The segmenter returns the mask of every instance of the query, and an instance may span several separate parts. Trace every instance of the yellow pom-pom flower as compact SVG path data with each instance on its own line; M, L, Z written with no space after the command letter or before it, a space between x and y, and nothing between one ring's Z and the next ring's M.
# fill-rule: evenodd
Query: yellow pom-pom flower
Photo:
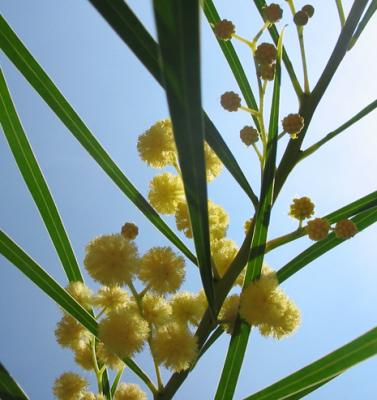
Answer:
M135 312L128 308L124 308L110 313L107 317L100 321L98 329L99 338L105 345L108 351L116 353L121 358L132 356L135 352L139 352L142 348L149 335L149 330L148 323Z
M93 356L90 342L88 342L81 344L81 345L74 348L75 362L79 365L84 369L86 370L90 370L94 369L94 367Z
M93 298L93 304L98 307L104 309L108 312L113 311L126 307L130 303L130 298L128 294L125 290L115 284L114 286L107 286L101 287L97 293Z
M196 357L197 355L198 349L196 337L189 331L185 325L174 323L166 325L159 329L157 331L155 335L152 339L152 344L153 352L158 363L163 364L168 368L174 371L179 372L188 369Z
M175 162L176 158L176 151L172 127L171 121L167 119L156 123L148 130L143 134L139 136L137 147L140 157L144 161L150 166L156 168L161 168Z
M57 342L63 347L68 347L73 348L78 347L88 342L91 336L89 332L74 318L68 314L64 314L61 320L59 321L55 330L55 334Z
M88 384L86 380L79 375L71 372L67 372L62 374L59 378L56 379L53 388L53 393L57 399L62 400L79 400L84 392Z
M139 274L139 278L154 291L160 294L173 293L177 291L183 282L185 274L184 267L184 258L176 255L170 247L154 247L149 250L141 259Z
M148 322L157 326L163 325L163 324L167 323L170 317L172 312L170 304L161 296L154 294L148 293L143 296L142 301L143 316Z
M85 308L89 308L91 307L92 299L92 294L93 296L91 289L88 287L83 283L79 281L75 281L77 282L70 282L66 288L66 289L71 296L79 303Z
M219 175L222 169L222 163L221 161L216 154L210 147L206 142L204 146L205 161L206 173L207 181L209 182L211 181Z
M105 345L101 342L99 342L96 349L96 353L98 358L100 362L104 364L108 367L114 370L119 370L123 368L124 364L122 360L113 352L109 351Z
M147 400L147 397L145 392L136 384L129 384L121 383L118 387L115 393L114 400Z
M106 235L100 236L91 241L86 248L86 255L84 261L85 267L92 278L104 285L128 284L132 280L133 276L139 265L139 260L137 248L134 242L126 239L120 234Z
M223 329L228 333L231 334L233 333L234 326L238 313L239 306L240 300L240 295L235 294L226 298L220 311L219 316L219 320L221 320Z
M148 198L151 204L159 213L164 214L174 214L176 210L177 206L180 202L184 201L184 191L182 182L180 177L174 175L170 173L165 173L160 175L155 176L150 182L150 190L148 196Z
M85 392L80 399L81 400L97 400L95 394L91 392Z
M203 313L203 309L202 302L199 296L192 293L186 292L179 292L173 296L170 300L170 304L172 308L172 315L174 320L180 323L185 324L190 323L194 325L197 325L202 317Z
M293 203L290 206L290 210L289 215L301 221L307 218L310 218L314 213L314 209L315 205L314 204L309 197L303 196L305 197L297 198L293 199Z

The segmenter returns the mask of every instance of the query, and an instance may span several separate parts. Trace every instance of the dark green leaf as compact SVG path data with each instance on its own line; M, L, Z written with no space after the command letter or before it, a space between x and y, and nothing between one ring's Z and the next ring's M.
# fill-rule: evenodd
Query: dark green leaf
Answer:
M370 4L363 17L358 25L356 30L352 38L350 43L349 48L350 49L354 46L361 34L367 25L374 14L377 10L377 0L372 0Z
M2 364L0 362L0 399L5 400L29 400L28 396L24 392L18 384L12 377Z

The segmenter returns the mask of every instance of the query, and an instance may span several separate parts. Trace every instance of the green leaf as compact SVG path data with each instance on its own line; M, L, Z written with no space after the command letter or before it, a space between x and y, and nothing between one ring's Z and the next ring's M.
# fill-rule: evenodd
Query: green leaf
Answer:
M18 116L1 69L0 70L0 120L4 133L19 169L32 196L38 208L61 261L69 281L82 281L80 270L58 211L31 147L29 143Z
M275 174L279 117L281 75L282 35L280 37L278 45L278 52L272 100L266 159L262 179L260 202L255 215L255 223L250 252L253 256L248 262L244 283L244 287L253 280L259 278L264 258L269 221L273 198L273 190ZM233 398L247 345L249 336L251 329L247 323L238 319L231 340L218 387L216 393L215 400L227 400Z
M196 263L196 258L184 244L167 225L127 178L97 140L48 76L18 38L1 15L0 18L0 36L2 45L2 49L8 57L45 101L69 130L119 188L151 222L179 249L193 262Z
M0 230L0 253L34 283L38 287L67 312L80 322L88 331L98 338L97 332L99 326L93 316L89 313L64 289L43 269L27 254L8 236L4 232ZM128 367L154 392L156 391L155 387L148 377L138 366L133 360L127 358L123 360Z
M22 389L1 363L0 364L0 399L5 400L29 400L28 396L24 392Z
M122 0L89 0L91 3L139 59L157 81L164 87L165 83L162 78L158 58L159 46L147 31L126 3ZM210 147L213 149L224 165L232 175L252 201L256 208L258 200L238 163L213 123L203 110L205 133L205 138Z
M332 378L337 376L356 364L367 359L377 353L377 328L375 328L342 347L320 359L266 388L244 399L245 400L280 400L292 398L290 396L300 393L315 386L328 381Z
M377 0L372 0L372 1L365 13L363 17L358 25L356 30L350 42L349 46L349 50L353 47L359 38L361 34L367 25L374 14L377 10Z
M284 281L314 260L335 247L344 242L344 240L336 238L334 233L331 233L327 238L317 242L301 253L284 266L277 272L277 276L280 283ZM361 212L351 219L356 225L359 231L361 231L377 221L377 206Z
M221 49L231 69L248 107L255 110L258 110L258 106L253 93L250 85L238 56L231 42L217 39ZM214 5L212 0L204 0L203 5L202 3L203 10L210 25L215 25L221 19ZM253 119L258 129L259 129L259 123L257 118L253 115Z
M199 6L198 1L174 0L159 0L154 2L155 17L160 45L162 68L165 80L168 103L172 121L174 134L190 218L197 257L204 289L210 306L215 315L215 304L210 246L208 214L208 206L204 148L204 134L201 103L199 39Z

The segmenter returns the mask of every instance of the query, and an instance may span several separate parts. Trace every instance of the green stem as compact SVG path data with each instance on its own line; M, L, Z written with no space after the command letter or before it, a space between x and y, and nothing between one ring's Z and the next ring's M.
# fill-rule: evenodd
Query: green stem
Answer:
M255 47L257 43L257 42L263 33L267 28L270 25L269 22L265 22L265 23L258 33L255 36L252 41L253 45L254 43L254 49Z
M117 373L115 378L111 387L111 395L114 396L116 391L121 378L124 370L124 368L121 368Z
M103 393L102 381L102 377L103 371L101 372L98 365L96 353L96 338L93 336L92 335L91 341L92 359L96 376L98 388L99 393Z
M338 12L341 25L341 28L343 28L345 24L346 19L345 17L344 8L343 10L342 0L335 0Z
M248 46L253 48L254 44L254 43L236 34L232 34L232 38L234 38L247 45L248 45Z

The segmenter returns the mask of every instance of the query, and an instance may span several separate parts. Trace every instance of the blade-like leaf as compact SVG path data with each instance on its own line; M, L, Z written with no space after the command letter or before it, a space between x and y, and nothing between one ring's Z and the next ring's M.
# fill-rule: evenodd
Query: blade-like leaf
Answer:
M18 384L12 377L2 364L0 362L0 399L5 400L29 400L28 396L24 392Z
M196 263L196 258L184 244L167 225L127 178L97 140L48 76L18 38L1 15L0 18L0 34L2 49L9 58L65 125L99 165L108 175L120 189L151 222L178 248L193 262Z
M199 6L198 1L174 0L159 0L154 2L154 9L160 47L162 66L169 108L172 120L174 134L190 218L197 257L204 289L210 307L215 311L215 305L209 234L208 207L204 147L204 139L201 103L200 68L199 39Z
M239 87L248 107L255 110L258 110L258 106L253 93L250 85L238 56L231 42L217 39L217 40L224 55L230 67ZM202 5L203 10L210 25L215 25L220 19L219 15L212 0L205 0ZM253 115L253 119L258 129L259 129L259 123L257 118Z
M98 325L93 316L89 313L64 289L43 269L27 254L8 236L4 232L0 230L0 253L26 276L37 286L53 300L67 312L80 322L88 331L97 337ZM155 387L148 377L137 365L133 360L126 358L124 361L136 375L140 377L149 388L154 392L156 391Z
M144 27L126 3L122 0L88 0L97 10L125 43L129 47L157 81L164 87L165 85L160 70L158 56L159 47L152 37ZM232 175L252 201L256 208L258 200L236 160L213 123L203 111L204 118L205 134L205 138L210 147L213 149L224 165Z
M356 30L352 38L349 46L349 50L353 47L359 38L361 34L367 25L374 14L377 10L377 0L372 0L370 4L363 17L358 25Z
M314 260L333 248L342 243L344 240L336 238L334 233L331 233L327 238L317 242L301 253L284 266L277 272L277 276L280 283L284 281ZM375 207L362 212L361 212L351 219L356 225L359 231L361 231L377 221L377 207Z
M250 253L254 256L248 261L244 283L244 287L253 280L259 278L264 258L268 228L273 198L273 190L275 175L279 113L281 76L282 34L278 43L278 52L272 101L265 166L263 171L260 201L255 217L255 224ZM235 330L232 336L227 355L216 394L215 400L225 400L232 399L233 397L246 349L251 328L247 323L238 319Z
M4 77L0 68L0 120L4 133L19 169L32 196L38 208L61 261L67 276L70 281L82 281L80 270L56 206L47 184L40 169L19 119Z
M311 364L266 388L244 399L245 400L279 400L288 399L293 395L301 392L319 384L325 381L326 382L358 363L367 359L377 353L377 328L375 328L342 347Z

